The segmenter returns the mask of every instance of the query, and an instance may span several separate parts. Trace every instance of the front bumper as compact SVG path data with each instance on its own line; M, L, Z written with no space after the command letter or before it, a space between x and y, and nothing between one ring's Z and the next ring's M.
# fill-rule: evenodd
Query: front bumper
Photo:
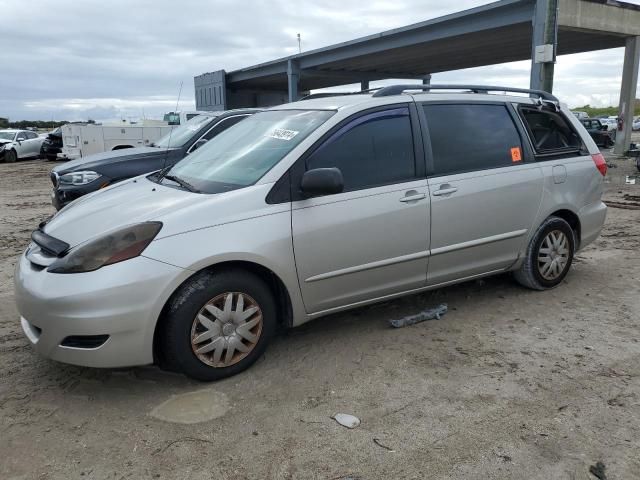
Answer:
M38 354L60 362L92 367L122 367L148 364L153 363L153 338L156 322L166 301L177 286L188 277L189 271L144 257L138 257L91 272L76 274L54 274L32 263L23 254L17 265L14 280L16 301L24 332ZM61 345L66 339L91 337L108 336L99 346L90 348Z

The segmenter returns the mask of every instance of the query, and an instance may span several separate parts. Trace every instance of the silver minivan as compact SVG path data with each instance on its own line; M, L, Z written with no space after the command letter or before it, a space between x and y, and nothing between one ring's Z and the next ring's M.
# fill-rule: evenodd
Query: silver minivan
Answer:
M34 231L15 273L16 298L24 332L39 353L57 361L96 367L120 367L155 363L201 380L219 379L245 370L264 352L278 325L290 327L339 311L510 270L518 283L540 291L558 286L568 273L575 252L597 238L605 220L606 207L601 200L606 162L578 119L549 93L500 87L399 85L367 93L306 100L271 108L235 125L169 169L125 181L76 200Z

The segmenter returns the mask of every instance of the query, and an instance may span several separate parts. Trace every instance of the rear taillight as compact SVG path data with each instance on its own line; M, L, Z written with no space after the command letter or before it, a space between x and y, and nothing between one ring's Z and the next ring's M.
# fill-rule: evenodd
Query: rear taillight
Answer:
M600 173L604 176L606 175L607 169L607 165L604 156L600 153L596 154L593 154L592 157L596 167Z

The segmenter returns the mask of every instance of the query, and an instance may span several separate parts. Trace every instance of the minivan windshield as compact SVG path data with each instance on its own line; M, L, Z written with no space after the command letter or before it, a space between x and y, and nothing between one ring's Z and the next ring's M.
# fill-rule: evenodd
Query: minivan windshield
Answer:
M257 113L240 122L219 134L193 153L179 162L167 173L166 177L181 180L195 191L206 193L219 193L245 187L256 182L305 138L333 115L336 111L274 110Z
M178 148L183 146L202 128L217 115L198 115L182 125L174 127L170 133L166 135L156 142L153 145L159 148Z

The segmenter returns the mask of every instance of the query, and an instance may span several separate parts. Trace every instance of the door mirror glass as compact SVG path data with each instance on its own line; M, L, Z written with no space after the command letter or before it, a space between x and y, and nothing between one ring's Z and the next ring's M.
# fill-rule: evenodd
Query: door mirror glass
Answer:
M604 124L606 125L602 125L601 128L601 130L606 131L608 130L608 125Z
M309 170L304 173L301 182L301 191L309 197L335 194L340 193L344 190L344 181L340 169L334 167L332 168L320 168Z

